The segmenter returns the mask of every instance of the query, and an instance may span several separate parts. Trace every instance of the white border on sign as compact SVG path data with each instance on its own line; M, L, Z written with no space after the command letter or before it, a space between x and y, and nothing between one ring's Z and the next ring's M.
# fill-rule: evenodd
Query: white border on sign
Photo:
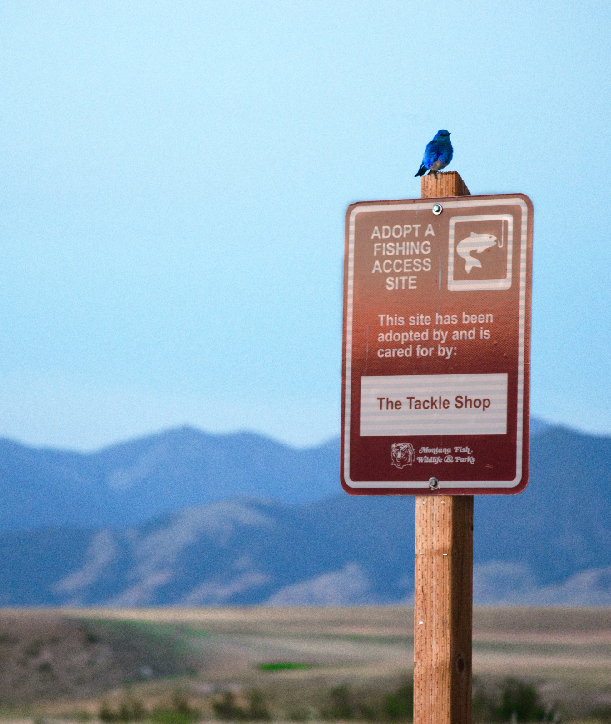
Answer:
M521 197L513 197L486 199L474 199L467 197L458 197L454 199L443 198L443 210L488 206L519 206L522 212L520 236L519 285L519 337L518 360L517 417L516 476L513 481L439 481L439 488L491 488L508 489L517 487L521 481L522 476L524 404L525 346L527 250L528 206ZM353 320L354 266L356 215L360 213L369 213L408 210L430 210L437 200L423 200L408 204L368 204L358 205L352 210L349 221L349 228L346 291L346 336L345 349L346 383L344 399L344 478L347 484L354 489L365 488L396 488L429 489L429 480L415 481L396 480L392 481L352 481L350 477L350 445L351 423Z

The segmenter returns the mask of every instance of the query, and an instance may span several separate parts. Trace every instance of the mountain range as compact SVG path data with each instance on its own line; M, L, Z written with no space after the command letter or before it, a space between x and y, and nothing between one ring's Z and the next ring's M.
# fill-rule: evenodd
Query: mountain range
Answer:
M413 596L414 499L409 496L350 497L339 487L339 440L301 451L255 434L210 435L191 428L180 428L87 454L26 447L10 440L0 441L0 605L331 605L409 602ZM475 503L474 596L478 603L611 605L611 438L586 434L534 420L531 429L531 473L528 488L517 496L478 496Z
M220 501L239 496L269 498L288 503L304 503L330 496L338 491L339 467L339 442L335 440L313 448L296 449L260 435L245 432L223 435L208 434L189 427L183 427L104 448L98 452L88 453L32 448L10 440L0 440L0 531L65 526L95 527L136 525L173 510Z

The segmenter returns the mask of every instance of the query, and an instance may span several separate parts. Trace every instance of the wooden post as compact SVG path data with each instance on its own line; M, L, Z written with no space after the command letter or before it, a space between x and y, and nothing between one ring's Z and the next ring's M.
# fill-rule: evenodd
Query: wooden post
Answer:
M474 496L416 495L415 536L415 609L414 634L414 724L471 724L472 658L473 516ZM421 198L469 195L469 191L458 173L451 172L422 176L421 181Z
M436 175L430 174L421 177L421 198L429 198L449 196L456 196L471 195L463 180L457 172L448 172L444 173L440 172Z

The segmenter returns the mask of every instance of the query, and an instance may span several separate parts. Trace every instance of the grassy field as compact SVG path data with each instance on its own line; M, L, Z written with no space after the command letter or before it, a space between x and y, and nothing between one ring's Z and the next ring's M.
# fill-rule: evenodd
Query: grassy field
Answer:
M102 719L108 722L150 719L158 724L186 724L197 719L312 720L321 719L400 720L408 715L404 700L408 696L413 666L413 610L406 607L366 607L358 608L294 608L75 610L0 610L0 707L5 719L16 717ZM547 719L611 721L611 609L477 608L474 612L474 692L479 705L479 717L491 716L490 701L500 702L510 677L538 696L541 711L547 710Z

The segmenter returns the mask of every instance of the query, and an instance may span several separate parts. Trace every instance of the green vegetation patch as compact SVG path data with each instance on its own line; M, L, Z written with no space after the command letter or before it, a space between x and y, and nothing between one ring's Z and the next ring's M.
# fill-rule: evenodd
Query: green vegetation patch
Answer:
M286 662L273 662L271 663L265 663L259 665L259 669L265 671L293 670L294 669L307 669L311 667L306 664L302 663Z

